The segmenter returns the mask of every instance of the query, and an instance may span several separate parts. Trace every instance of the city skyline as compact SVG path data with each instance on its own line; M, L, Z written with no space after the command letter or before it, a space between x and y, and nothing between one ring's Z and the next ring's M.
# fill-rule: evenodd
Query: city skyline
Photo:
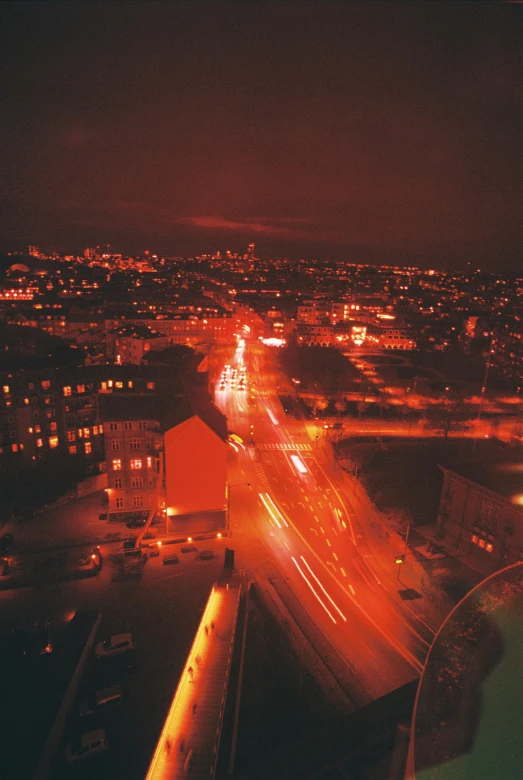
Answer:
M270 4L262 6L202 5L17 3L3 6L4 48L4 172L2 249L19 249L31 242L59 252L107 242L129 255L146 249L172 255L200 254L218 247L236 249L253 240L261 254L464 270L468 265L503 272L521 266L521 193L517 164L521 119L519 35L522 9L513 4L378 5Z

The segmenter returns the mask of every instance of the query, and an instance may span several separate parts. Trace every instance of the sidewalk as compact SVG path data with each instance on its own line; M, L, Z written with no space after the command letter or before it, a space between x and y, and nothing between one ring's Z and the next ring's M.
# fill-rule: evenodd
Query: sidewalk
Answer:
M405 553L405 540L397 534L387 529L379 519L377 510L359 481L345 472L331 455L332 460L336 463L333 474L339 484L348 505L354 509L356 525L355 532L358 550L361 556L373 559L373 568L379 567L380 578L389 593L400 605L413 613L429 627L432 632L436 632L450 610L445 606L436 604L424 587L424 581L431 573L425 561L432 562L432 558L424 558L425 565L415 558L422 556L414 552L412 547L408 545L405 560L398 577L398 566L395 562L397 555Z

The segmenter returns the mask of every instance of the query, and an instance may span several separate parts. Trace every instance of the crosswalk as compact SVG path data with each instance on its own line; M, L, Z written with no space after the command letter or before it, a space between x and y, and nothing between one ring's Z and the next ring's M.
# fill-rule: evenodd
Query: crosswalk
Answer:
M299 443L295 444L289 443L259 443L257 446L258 450L270 450L299 451L312 451L312 445L307 443Z

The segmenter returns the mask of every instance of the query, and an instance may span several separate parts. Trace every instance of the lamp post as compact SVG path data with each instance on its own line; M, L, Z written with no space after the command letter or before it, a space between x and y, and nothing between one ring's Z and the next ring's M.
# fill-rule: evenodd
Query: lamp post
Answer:
M226 485L226 531L228 536L231 536L230 523L230 490L234 488L242 486L246 486L251 487L250 482L244 482L231 485L228 482Z

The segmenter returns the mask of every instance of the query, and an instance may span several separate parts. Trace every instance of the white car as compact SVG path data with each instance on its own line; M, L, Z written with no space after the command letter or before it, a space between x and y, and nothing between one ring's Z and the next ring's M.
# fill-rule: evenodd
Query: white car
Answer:
M105 729L97 729L82 734L70 742L65 749L65 759L68 764L103 752L108 749L106 734Z
M110 711L116 707L121 703L122 695L121 687L117 685L113 685L108 688L96 692L92 697L81 701L78 710L79 717L86 717L95 714L104 713Z
M122 634L114 635L96 644L95 649L95 657L100 658L111 657L135 650L136 647L132 633L124 633Z

